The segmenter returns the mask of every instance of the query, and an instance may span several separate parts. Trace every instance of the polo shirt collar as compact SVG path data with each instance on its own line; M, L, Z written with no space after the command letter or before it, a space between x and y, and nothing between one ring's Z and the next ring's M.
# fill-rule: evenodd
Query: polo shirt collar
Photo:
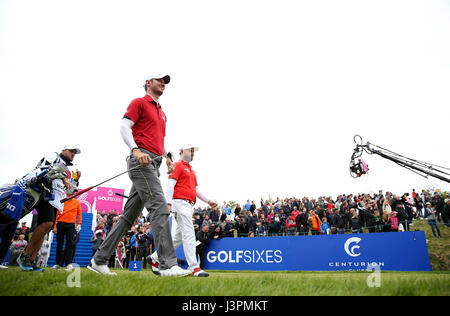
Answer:
M155 98L149 94L147 92L146 95L143 97L150 102L154 102L156 104L160 107L161 107L157 98Z
M182 159L180 159L180 162L187 166L191 167L190 164Z

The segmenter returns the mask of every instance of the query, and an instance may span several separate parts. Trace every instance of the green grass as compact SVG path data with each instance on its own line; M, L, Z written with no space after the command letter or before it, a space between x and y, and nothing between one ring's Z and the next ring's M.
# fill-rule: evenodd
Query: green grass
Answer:
M44 273L32 272L22 272L17 267L13 267L0 273L0 296L17 295L62 295L66 296L83 295L139 295L210 296L272 296L285 295L289 296L304 295L440 295L450 296L450 272L381 272L380 281L380 287L368 287L366 282L371 272L256 272L244 271L234 272L212 271L210 278L196 278L192 277L178 278L160 278L155 276L149 271L133 272L121 270L116 270L118 276L105 276L96 274L84 268L80 270L80 287L68 287L66 281L71 274L63 270L55 271L48 269Z
M428 249L433 272L396 272L382 271L380 277L381 282L380 287L368 287L367 280L371 273L363 271L321 272L266 272L244 271L210 271L210 278L196 278L192 277L178 278L158 278L149 270L138 272L114 269L118 276L104 276L96 274L84 268L80 270L80 287L69 287L66 282L71 273L64 270L56 271L49 269L42 273L28 272L22 272L18 267L11 267L6 270L0 270L0 296L21 295L62 295L66 296L89 295L103 295L114 296L118 295L205 296L253 296L342 295L418 295L422 296L435 295L450 296L450 229L441 225L442 240L433 237L429 225L425 222L416 222L412 229L424 230L428 241Z
M439 226L442 238L440 239L433 236L431 228L429 224L425 221L415 221L414 226L411 227L411 230L416 229L425 231L426 238L428 241L427 245L430 259L430 263L433 271L450 271L450 228L444 225L440 224Z
M445 226L440 221L439 226L442 238L435 238L432 232L431 227L426 220L414 220L414 225L410 227L410 231L417 230L424 231L427 242L427 246L431 265L433 271L450 271L450 228ZM367 228L362 231L367 233Z

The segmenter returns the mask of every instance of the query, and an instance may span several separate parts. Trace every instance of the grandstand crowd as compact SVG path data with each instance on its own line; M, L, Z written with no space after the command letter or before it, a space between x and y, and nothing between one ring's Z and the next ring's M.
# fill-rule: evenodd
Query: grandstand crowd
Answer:
M400 195L381 191L377 194L342 194L335 198L322 196L315 198L290 198L271 200L261 200L257 203L249 200L242 204L231 202L225 202L221 205L213 209L209 207L196 207L192 218L200 248L213 239L228 237L300 236L307 235L336 234L370 232L368 233L385 232L410 231L415 219L426 219L430 225L436 238L441 238L439 224L450 227L450 200L446 193L434 192L424 190L420 193L413 192ZM135 225L126 234L118 246L116 253L111 257L110 267L119 265L125 268L129 268L129 262L135 260L143 260L143 268L147 267L145 258L154 250L154 243L150 225L145 216L141 216ZM94 253L119 218L118 212L114 211L109 213L101 212L97 217L97 224L92 241Z
M381 191L377 194L342 194L335 198L322 196L315 198L288 198L272 200L261 200L257 203L248 200L244 203L225 202L213 209L209 207L196 207L192 219L199 245L196 249L200 255L210 240L231 237L255 237L321 235L352 233L365 233L410 231L416 219L425 219L431 227L434 236L440 239L442 226L450 227L450 199L446 193L422 190L420 194L414 191L400 195ZM142 215L121 240L116 251L110 259L109 266L128 268L131 260L141 260L144 268L148 267L146 258L155 248L151 227L146 217ZM119 219L120 214L116 211L106 212L97 213L97 224L91 239L93 255ZM27 245L30 233L33 229L33 223L31 229L23 221L17 228L10 248L11 256L10 264L14 264L16 259ZM0 268L5 268L8 263L0 263ZM44 248L48 250L48 241Z

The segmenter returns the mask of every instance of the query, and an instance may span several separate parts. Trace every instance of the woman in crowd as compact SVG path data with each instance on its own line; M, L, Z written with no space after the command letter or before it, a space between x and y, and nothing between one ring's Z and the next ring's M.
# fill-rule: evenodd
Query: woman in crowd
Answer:
M23 252L25 248L28 244L23 233L20 233L20 234L17 239L14 240L10 246L11 256L9 264L14 264L19 256Z
M391 203L389 198L387 198L384 200L383 207L383 212L386 211L389 216L390 216L392 212Z
M383 225L383 232L389 232L390 230L390 216L387 210L384 210L383 213L382 217Z
M399 227L399 220L397 216L397 212L396 211L392 211L394 212L391 212L390 220L390 231L397 232Z
M104 223L102 220L97 226L95 230L94 234L90 241L93 245L92 244L93 256L94 256L97 250L98 250L104 239Z

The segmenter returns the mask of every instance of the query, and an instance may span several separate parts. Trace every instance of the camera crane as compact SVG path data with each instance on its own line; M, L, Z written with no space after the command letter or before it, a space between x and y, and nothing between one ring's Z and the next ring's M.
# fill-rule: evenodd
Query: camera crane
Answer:
M428 176L434 177L446 182L450 183L450 168L440 166L409 158L368 142L364 146L362 138L360 135L354 135L354 141L356 145L350 161L350 173L353 178L357 178L368 172L368 166L361 157L364 152L370 154L376 154L386 159L390 160L403 167L423 177L428 178Z

